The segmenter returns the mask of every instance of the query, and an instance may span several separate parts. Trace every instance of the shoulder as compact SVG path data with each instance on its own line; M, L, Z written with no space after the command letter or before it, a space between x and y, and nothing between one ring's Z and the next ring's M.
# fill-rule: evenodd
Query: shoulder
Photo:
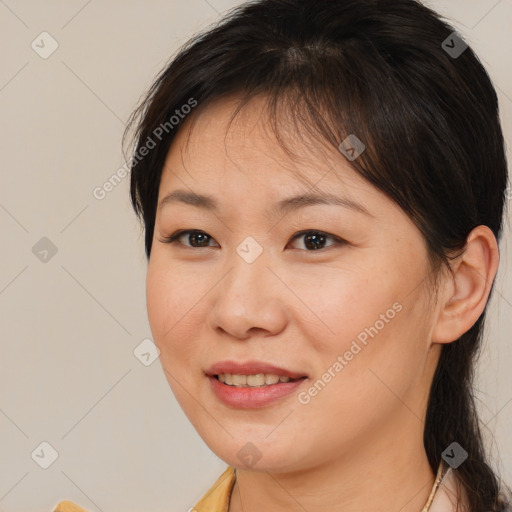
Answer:
M227 511L235 479L235 470L229 465L208 491L195 506L193 510L196 512L225 512Z
M87 510L72 502L67 500L66 500L59 502L52 512L88 512Z

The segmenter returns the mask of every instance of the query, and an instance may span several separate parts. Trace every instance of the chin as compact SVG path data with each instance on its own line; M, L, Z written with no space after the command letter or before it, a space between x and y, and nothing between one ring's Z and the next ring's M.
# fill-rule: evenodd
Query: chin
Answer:
M284 473L303 469L305 454L297 453L296 448L296 441L282 444L263 439L259 441L256 439L251 440L247 437L245 438L236 438L232 439L226 444L221 445L214 443L208 445L215 454L227 464L241 470L266 471L276 473Z

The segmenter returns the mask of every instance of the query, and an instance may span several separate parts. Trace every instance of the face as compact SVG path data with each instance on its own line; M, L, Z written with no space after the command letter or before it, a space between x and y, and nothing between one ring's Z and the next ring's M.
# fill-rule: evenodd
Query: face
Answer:
M280 147L261 113L261 97L248 104L227 128L235 102L224 100L211 105L199 115L191 133L187 123L182 127L169 152L160 183L155 229L147 276L147 306L150 325L166 377L180 405L202 438L221 459L234 466L277 471L298 470L343 458L381 444L384 436L394 439L423 435L421 422L436 361L431 350L432 319L427 251L421 234L404 212L382 193L358 176L341 153L320 148L315 143L295 145L293 161ZM305 195L325 197L323 202L316 198L289 199ZM193 194L209 197L198 201Z

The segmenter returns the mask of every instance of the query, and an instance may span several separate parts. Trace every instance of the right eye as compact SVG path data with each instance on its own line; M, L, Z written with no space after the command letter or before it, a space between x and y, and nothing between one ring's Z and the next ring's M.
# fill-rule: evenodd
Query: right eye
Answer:
M163 243L184 245L182 246L186 247L191 248L212 247L208 243L209 240L214 240L211 236L204 232L199 230L179 230L171 235L159 240ZM184 237L191 245L184 244L179 240Z

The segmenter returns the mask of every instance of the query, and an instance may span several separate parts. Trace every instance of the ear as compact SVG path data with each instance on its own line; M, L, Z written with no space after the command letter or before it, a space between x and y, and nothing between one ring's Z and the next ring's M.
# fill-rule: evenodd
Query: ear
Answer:
M467 238L466 247L463 253L450 263L451 272L447 272L440 290L439 296L437 321L432 334L432 343L448 343L456 340L471 328L483 312L489 296L492 284L496 275L499 263L499 253L497 241L492 231L486 226L481 225L473 229Z

